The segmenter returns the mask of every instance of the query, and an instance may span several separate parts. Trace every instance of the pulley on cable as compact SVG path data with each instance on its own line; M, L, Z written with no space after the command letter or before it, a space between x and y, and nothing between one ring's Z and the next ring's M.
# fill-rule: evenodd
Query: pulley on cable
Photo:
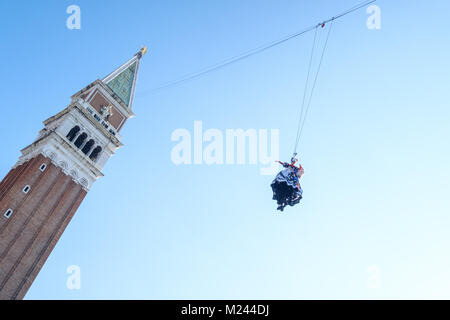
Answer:
M314 54L317 40L317 35L319 28L322 29L325 27L325 23L321 23L316 26L314 36L308 67L308 68L299 117L293 155L290 162L291 163L278 161L284 168L283 170L279 172L271 184L271 186L273 193L273 200L276 200L278 205L278 210L283 211L287 205L293 206L299 203L303 196L303 191L299 182L304 173L304 169L300 164L296 165L298 161L297 155L297 151L304 126L306 120L309 112L314 91L328 42L334 19L332 17L325 42L322 51L314 78L313 82L310 86L310 77L314 58Z

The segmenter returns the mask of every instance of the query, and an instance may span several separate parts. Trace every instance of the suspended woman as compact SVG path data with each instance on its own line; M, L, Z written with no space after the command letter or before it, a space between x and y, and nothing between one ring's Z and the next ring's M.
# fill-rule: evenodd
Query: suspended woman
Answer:
M277 201L278 206L277 210L283 211L287 205L293 206L298 203L299 203L302 198L302 194L303 192L300 186L299 180L305 172L303 168L299 163L299 166L296 166L297 160L295 153L291 159L291 163L284 162L278 161L285 169L278 173L271 185L273 192L273 200Z

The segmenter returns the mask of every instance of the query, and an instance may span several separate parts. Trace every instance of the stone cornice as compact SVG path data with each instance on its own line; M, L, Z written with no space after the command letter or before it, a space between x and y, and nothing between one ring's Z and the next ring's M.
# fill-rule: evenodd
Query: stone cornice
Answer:
M39 154L51 159L53 164L58 167L61 168L64 173L71 176L73 181L82 185L85 190L88 191L92 185L98 178L103 177L103 173L97 168L95 163L89 159L70 143L60 136L57 132L51 130L32 143L32 144L21 150L22 154L15 166L16 167L35 157Z

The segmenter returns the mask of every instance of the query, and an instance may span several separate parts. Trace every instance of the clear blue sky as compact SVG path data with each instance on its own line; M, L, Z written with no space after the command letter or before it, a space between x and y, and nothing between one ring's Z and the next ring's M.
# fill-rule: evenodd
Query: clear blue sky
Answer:
M184 85L155 94L148 91L162 83L292 33L357 4L357 0L327 1L204 1L28 1L1 1L0 8L2 115L0 173L2 178L17 161L19 150L33 141L45 120L67 106L71 95L91 82L106 75L128 59L145 43L150 51L142 60L134 106L135 116L122 131L124 146L106 165L103 178L94 185L25 298L32 299L197 299L247 298L264 299L337 298L450 298L449 218L450 169L450 111L448 102L449 64L448 1L380 1L382 30L367 30L364 9L335 22L302 142L301 158L306 172L302 182L304 197L301 204L277 214L269 185L273 177L260 175L258 165L175 166L171 161L171 134L177 127L192 130L194 120L202 120L205 128L280 129L280 154L284 161L291 155L312 33ZM66 29L66 8L73 3L81 6L81 30ZM66 289L66 268L70 265L81 266L81 290ZM368 288L368 266L376 266L380 272L380 288Z

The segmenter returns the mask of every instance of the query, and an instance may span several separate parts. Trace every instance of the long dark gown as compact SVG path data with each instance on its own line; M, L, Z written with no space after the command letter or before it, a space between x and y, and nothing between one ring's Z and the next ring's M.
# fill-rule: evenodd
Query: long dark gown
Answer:
M292 165L282 163L285 169L278 173L271 185L273 192L273 200L276 200L278 205L279 205L278 209L282 211L286 205L294 206L294 205L299 203L302 198L303 191L300 186L299 181L300 169Z

